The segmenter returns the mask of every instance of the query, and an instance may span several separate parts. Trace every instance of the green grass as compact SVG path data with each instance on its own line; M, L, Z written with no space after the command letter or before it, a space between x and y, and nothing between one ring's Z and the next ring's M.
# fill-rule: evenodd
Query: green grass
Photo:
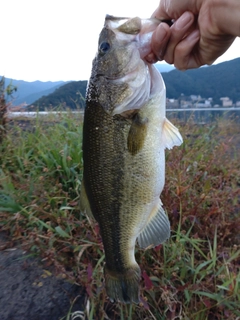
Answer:
M103 276L104 254L98 224L79 214L79 194L82 172L81 131L82 133L82 121L70 113L55 120L50 118L46 120L38 118L31 121L30 130L22 129L13 124L0 147L0 228L8 233L12 240L20 243L30 254L43 256L46 265L54 265L58 273L71 281L79 283L85 290L86 296L84 310L77 315L83 319L155 319L234 320L240 317L240 202L239 194L240 180L240 128L235 123L222 120L211 125L199 126L189 123L179 126L184 139L183 145L166 153L166 183L161 198L171 221L172 235L168 242L153 249L144 251L136 247L136 258L142 269L141 292L141 305L129 305L113 304L108 300L104 289ZM64 319L71 319L71 309Z

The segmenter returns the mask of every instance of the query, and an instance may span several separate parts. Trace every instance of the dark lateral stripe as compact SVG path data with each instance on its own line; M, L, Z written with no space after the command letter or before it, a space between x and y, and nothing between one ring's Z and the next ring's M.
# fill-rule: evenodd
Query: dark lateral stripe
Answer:
M111 262L111 269L115 268L114 269L118 272L123 271L125 267L125 263L123 257L123 252L124 248L121 248L120 244L120 240L122 236L122 232L120 216L122 204L121 200L122 198L122 192L124 188L123 181L124 183L124 126L126 123L124 119L122 119L118 116L114 117L113 134L113 147L115 151L113 154L111 166L112 185L111 188L112 192L111 197L111 204L110 208L111 212L109 214L112 220L111 229L111 235L112 245L110 249L107 242L105 246L106 256L106 263L110 268L110 260ZM108 256L108 250L110 254Z
M121 203L121 191L123 190L124 146L124 135L123 131L126 121L117 116L114 121L105 113L102 108L95 104L87 104L85 112L83 135L83 147L84 175L85 187L93 215L99 223L106 256L106 261L108 268L117 272L124 270L125 264L122 253L124 249L120 247L121 229L120 221ZM108 132L104 129L107 123Z

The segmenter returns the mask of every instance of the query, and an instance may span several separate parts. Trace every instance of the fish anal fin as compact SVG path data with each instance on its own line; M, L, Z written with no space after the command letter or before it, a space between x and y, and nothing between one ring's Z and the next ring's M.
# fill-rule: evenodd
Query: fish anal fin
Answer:
M166 148L171 149L175 146L179 146L182 144L183 140L181 135L178 129L166 118L165 118L163 127L162 136L162 141L165 149Z
M108 268L106 263L104 268L105 286L107 294L111 301L117 301L128 304L133 303L139 304L139 285L141 272L139 266L136 264L126 269L121 272L114 272Z
M146 225L139 235L138 238L138 243L140 247L145 249L146 248L150 246L154 247L162 243L167 240L170 236L170 225L169 220L162 206L160 199L157 205L155 206L150 215L148 221Z
M91 210L88 198L86 193L84 181L83 179L81 183L80 198L80 209L81 213L86 214L89 218L93 219L94 218Z
M132 122L128 135L127 143L128 151L133 155L135 155L142 149L147 133L148 118L143 119L138 115L140 114L136 114L133 119Z

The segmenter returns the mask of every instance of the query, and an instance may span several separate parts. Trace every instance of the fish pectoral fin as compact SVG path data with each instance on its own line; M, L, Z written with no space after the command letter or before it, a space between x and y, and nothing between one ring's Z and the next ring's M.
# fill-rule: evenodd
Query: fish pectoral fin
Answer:
M165 117L162 134L162 139L164 147L165 148L171 149L172 148L175 146L179 146L182 144L183 140L181 135L178 129L166 118Z
M80 210L82 214L86 214L89 218L94 219L90 206L88 198L86 193L84 181L83 179L81 183L80 198Z
M162 243L167 240L170 236L170 225L169 220L162 206L160 199L159 198L159 203L155 206L150 215L147 224L143 230L142 230L137 239L138 243L141 248L146 248L150 246L154 247Z
M147 128L148 120L147 118L143 119L138 115L140 114L136 114L133 119L132 122L128 135L127 144L128 150L132 155L136 155L142 148L147 134Z

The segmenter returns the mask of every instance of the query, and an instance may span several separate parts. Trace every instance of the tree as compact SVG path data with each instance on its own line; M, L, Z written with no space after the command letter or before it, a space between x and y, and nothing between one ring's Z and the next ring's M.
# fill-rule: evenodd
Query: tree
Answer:
M10 83L5 89L5 80L4 75L0 81L0 143L1 143L6 132L7 114L7 109L8 105L6 101L6 97L11 97L13 92L18 90L17 89L17 88Z

